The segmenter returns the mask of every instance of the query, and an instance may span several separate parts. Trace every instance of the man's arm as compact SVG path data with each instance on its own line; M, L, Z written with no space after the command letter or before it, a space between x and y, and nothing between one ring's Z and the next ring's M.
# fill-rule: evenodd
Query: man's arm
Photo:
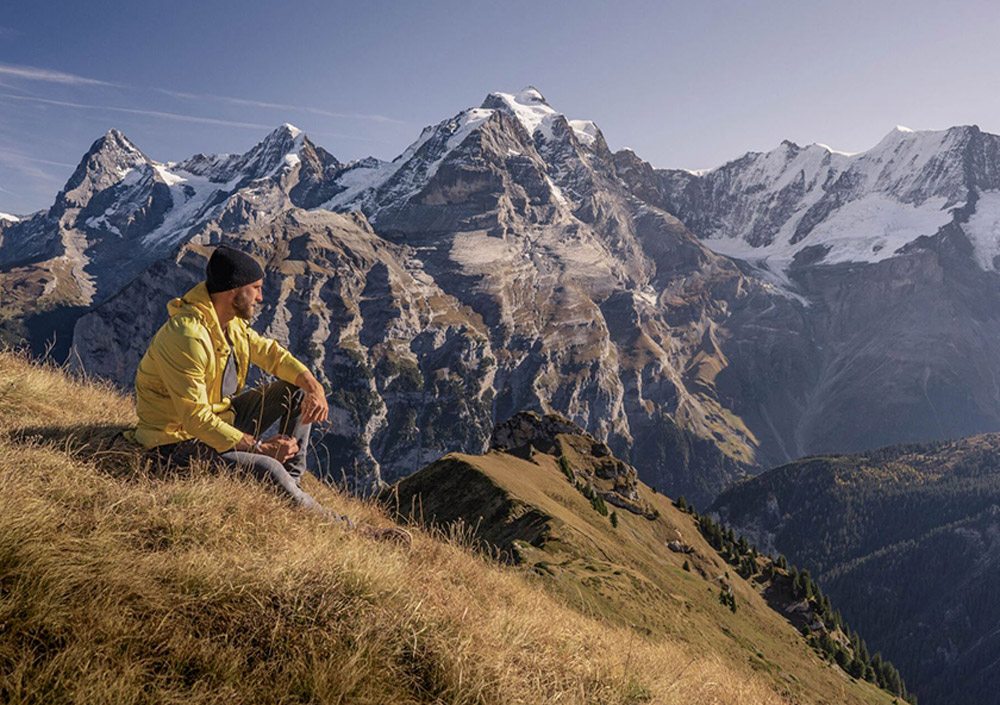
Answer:
M298 385L298 378L304 372L308 373L306 366L294 357L275 340L261 336L249 326L245 326L249 350L250 362L260 368L284 381Z
M298 443L293 437L278 435L265 439L258 439L249 434L243 433L243 439L236 443L231 450L256 453L269 456L283 463L297 453L299 449Z
M295 385L307 392L302 402L300 422L305 423L325 422L328 417L328 404L325 392L322 386L309 371L305 370L299 374L295 381Z
M328 405L325 392L322 386L305 366L274 340L262 337L248 326L246 330L250 352L250 362L283 380L294 384L306 392L302 405L302 423L311 423L327 421L328 415Z

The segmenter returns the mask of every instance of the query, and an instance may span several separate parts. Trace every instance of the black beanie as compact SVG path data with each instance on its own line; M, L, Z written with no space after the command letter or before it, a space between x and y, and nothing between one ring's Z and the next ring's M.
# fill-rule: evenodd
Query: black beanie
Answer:
M240 251L224 246L218 246L209 258L206 269L206 285L209 293L218 293L234 289L255 282L264 278L264 273L260 265L250 256Z

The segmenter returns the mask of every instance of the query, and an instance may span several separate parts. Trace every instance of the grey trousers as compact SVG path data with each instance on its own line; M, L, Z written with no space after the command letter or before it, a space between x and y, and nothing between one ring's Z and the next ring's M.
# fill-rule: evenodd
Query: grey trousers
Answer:
M265 386L245 391L232 399L232 407L235 413L234 426L244 432L260 438L275 422L279 422L278 432L294 437L298 442L299 452L283 464L268 456L247 451L228 451L220 454L209 446L195 439L157 447L156 451L168 464L181 465L197 459L219 464L238 471L248 472L261 481L274 487L304 508L325 511L318 502L299 487L305 471L311 424L300 423L301 407L304 391L284 381L276 381Z

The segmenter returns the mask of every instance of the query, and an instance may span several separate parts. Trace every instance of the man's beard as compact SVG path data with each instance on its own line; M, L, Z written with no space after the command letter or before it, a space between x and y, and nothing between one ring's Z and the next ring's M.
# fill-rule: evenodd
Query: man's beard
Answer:
M252 319L254 313L255 303L254 301L248 299L234 298L232 305L235 313L240 318L248 321Z

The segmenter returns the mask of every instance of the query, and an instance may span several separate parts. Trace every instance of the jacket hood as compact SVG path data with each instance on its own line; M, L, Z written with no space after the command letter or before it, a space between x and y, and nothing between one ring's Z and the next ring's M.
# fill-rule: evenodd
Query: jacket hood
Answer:
M203 319L210 330L216 330L221 336L222 330L215 309L209 296L205 282L201 282L192 288L181 297L173 299L167 303L168 314L170 317L193 314Z

